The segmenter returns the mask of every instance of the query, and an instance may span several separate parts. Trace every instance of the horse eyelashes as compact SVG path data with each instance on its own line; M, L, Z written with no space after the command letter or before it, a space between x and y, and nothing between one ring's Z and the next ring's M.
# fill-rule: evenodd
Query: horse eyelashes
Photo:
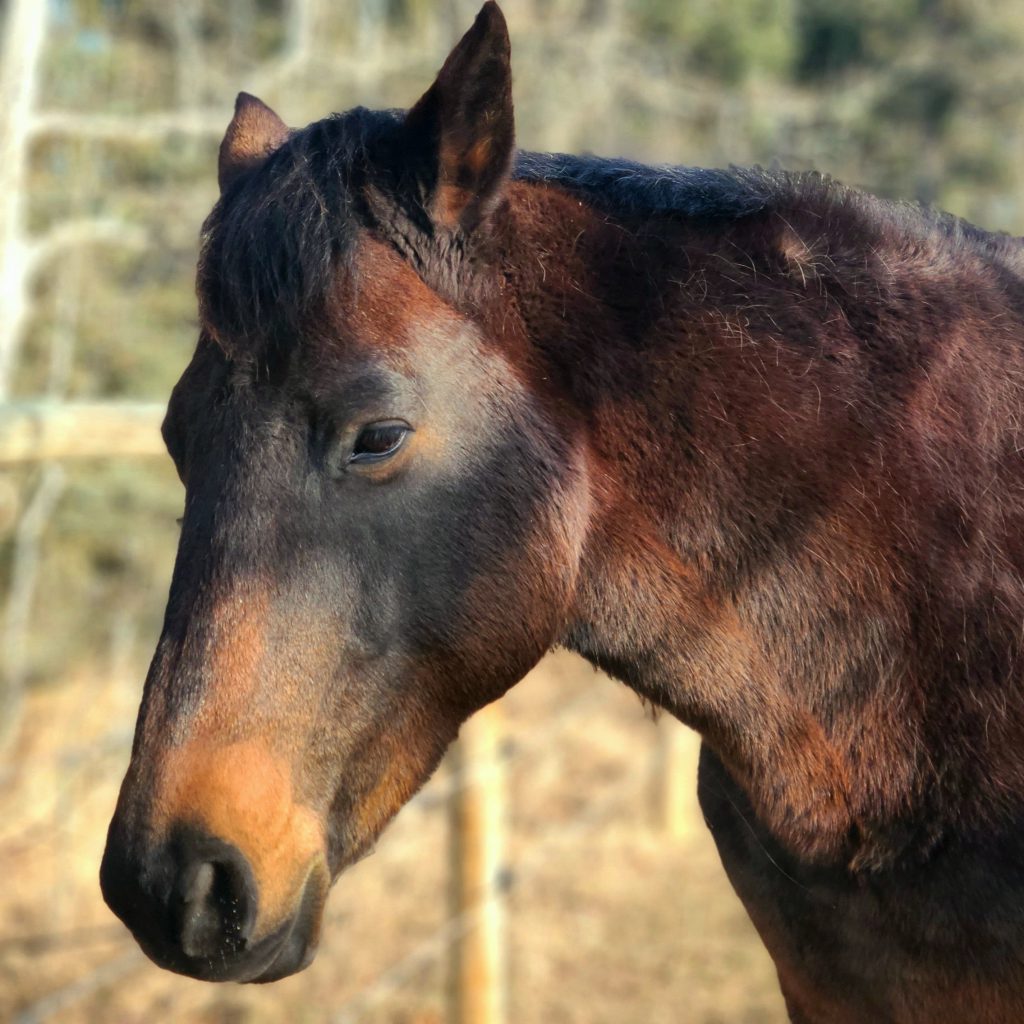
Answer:
M384 422L371 424L362 428L355 440L349 462L356 463L378 462L388 458L395 454L403 444L411 429L405 422Z

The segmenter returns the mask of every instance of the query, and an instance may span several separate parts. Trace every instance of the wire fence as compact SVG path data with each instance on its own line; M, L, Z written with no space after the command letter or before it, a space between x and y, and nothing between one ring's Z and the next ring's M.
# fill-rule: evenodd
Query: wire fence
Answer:
M399 935L394 954L382 947L365 977L318 1004L314 1019L333 1022L422 1019L412 1014L395 1016L394 1007L431 1001L438 1015L428 1019L479 1024L508 1021L516 980L505 953L508 898L527 888L561 849L623 817L629 826L670 838L674 810L658 802L666 770L693 777L695 745L667 765L665 739L681 726L661 722L654 731L636 702L564 657L539 670L522 700L514 695L471 721L462 740L463 762L450 758L429 785L409 803L369 867L385 873L417 859L417 851L444 859L447 871L436 871L434 888L414 887L417 905L425 899L435 903L431 927L417 925L414 943ZM66 965L49 980L45 973L6 1009L15 1024L92 1020L110 991L156 974L117 922L97 923L98 894L81 891L95 884L95 861L90 872L62 862L62 854L77 860L83 840L95 858L102 844L103 812L82 821L75 817L86 794L101 790L108 815L130 744L130 717L95 732L83 721L78 736L64 726L78 717L73 705L88 697L88 683L71 681L54 690L38 709L31 694L24 727L33 731L57 701L66 702L55 736L37 746L18 744L2 766L5 827L0 832L0 865L48 860L47 880L21 928L7 916L8 933L0 943L0 967L57 953ZM541 828L527 826L519 837L516 795L530 789L549 790L539 808L551 808ZM460 838L457 823L474 804L492 813L487 829ZM490 962L491 970L459 979L458 963L475 958ZM376 910L398 916L413 911L407 892ZM60 926L41 931L35 923L63 916L53 905L63 900L84 910L65 912ZM575 789L577 775L595 770L596 792L582 797ZM485 756L466 757L482 728L486 731ZM325 929L343 928L347 914L329 914ZM186 999L201 1007L206 1003L190 989ZM623 729L613 724L626 711ZM630 750L624 736L640 741ZM125 703L133 687L123 685ZM168 980L169 992L181 982Z
M448 877L433 898L443 905L440 923L338 1002L323 1009L322 1019L341 1024L372 1018L377 1008L417 982L427 968L445 960L444 1018L452 1024L506 1024L509 1004L505 905L512 887L527 885L551 851L569 838L602 827L625 799L649 806L650 825L679 840L694 824L694 810L681 804L675 776L693 778L696 745L679 725L660 726L661 743L634 757L600 798L554 815L539 840L513 862L505 838L516 815L508 809L508 779L521 767L529 764L535 784L570 775L568 734L585 735L588 761L606 755L623 760L622 738L592 725L609 711L609 689L591 678L564 697L507 725L502 702L483 711L468 723L439 777L412 800L402 816L406 832L416 818L444 819ZM85 719L86 706L104 700L83 681L70 681L41 697L10 735L7 757L0 763L0 780L7 812L0 833L0 864L50 857L50 884L35 916L45 920L53 900L80 901L82 881L68 862L83 836L74 816L84 795L98 787L111 796L131 745L130 704L138 689L121 679L110 712L124 717L95 731ZM157 452L160 407L123 404L77 405L51 402L12 404L0 409L0 465L104 455L117 458ZM109 944L110 953L67 979L32 987L10 1008L15 1024L39 1024L75 1015L101 992L146 968L145 960L135 948L125 949L125 935L117 924L88 924L65 912L65 925L48 931L15 932L3 941L7 954L41 957L55 949L78 951ZM56 735L39 744L37 735L48 702L62 703L63 725L80 729L68 733L58 720ZM102 817L93 817L86 828L102 830ZM103 429L86 430L93 420Z

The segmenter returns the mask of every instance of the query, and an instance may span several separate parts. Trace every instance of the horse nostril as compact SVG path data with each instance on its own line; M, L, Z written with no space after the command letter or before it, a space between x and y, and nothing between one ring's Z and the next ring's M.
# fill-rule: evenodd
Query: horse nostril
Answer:
M200 849L211 845L209 839L190 851L199 854L195 859L183 858L177 889L178 903L178 939L182 953L191 958L209 958L234 953L244 948L251 932L255 916L255 896L248 867L240 853L226 844L216 843L219 848L215 856L209 856L210 851Z

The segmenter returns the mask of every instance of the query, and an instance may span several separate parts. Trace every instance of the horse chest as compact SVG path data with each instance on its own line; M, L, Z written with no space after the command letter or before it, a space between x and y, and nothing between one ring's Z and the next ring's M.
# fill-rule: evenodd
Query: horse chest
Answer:
M1024 857L1013 857L1019 840L981 854L938 854L931 863L880 876L858 877L842 869L805 866L787 853L757 822L743 792L706 746L702 751L699 786L700 803L731 882L775 962L791 1019L798 1024L1009 1024L1024 1021L1024 875L1020 868Z

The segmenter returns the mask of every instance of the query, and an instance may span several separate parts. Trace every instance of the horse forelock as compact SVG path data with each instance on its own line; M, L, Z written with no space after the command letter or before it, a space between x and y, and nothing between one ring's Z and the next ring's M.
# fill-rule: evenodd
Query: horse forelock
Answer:
M202 326L230 356L253 355L262 358L290 352L308 332L342 274L352 271L356 237L366 221L361 195L368 176L402 121L399 112L356 109L326 118L298 131L261 166L234 183L220 199L203 225L197 285Z

